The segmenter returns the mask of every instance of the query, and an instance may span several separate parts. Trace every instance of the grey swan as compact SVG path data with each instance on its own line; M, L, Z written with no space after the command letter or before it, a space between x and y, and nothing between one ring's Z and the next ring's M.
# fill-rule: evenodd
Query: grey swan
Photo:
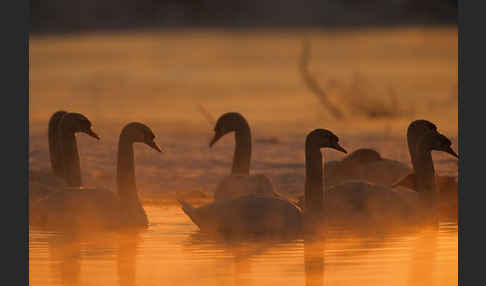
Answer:
M255 194L251 194L228 200L216 201L197 208L182 200L178 200L185 214L204 232L228 234L232 235L259 234L287 234L297 233L306 229L306 225L315 226L314 222L322 216L323 204L322 155L320 148L331 148L343 152L347 151L340 146L338 137L328 130L316 129L307 135L305 145L306 180L305 185L305 208L301 208L290 201L282 198Z
M68 179L64 171L65 166L72 170L76 170L75 177L79 178L76 183L71 186L81 186L81 175L79 157L75 138L75 134L81 132L99 140L99 136L91 129L91 123L84 115L77 113L69 113L65 111L57 111L51 116L48 126L48 142L51 167L51 171L37 170L29 170L29 188L30 202L36 202L50 194L58 188L66 187ZM64 148L61 146L69 146L69 148Z
M119 138L117 162L117 189L116 193L104 188L70 188L56 193L43 202L43 208L40 215L34 216L40 218L32 224L51 227L103 227L142 227L148 225L148 219L140 201L136 188L133 143L143 143L161 153L161 150L154 141L155 136L149 127L141 123L134 122L126 125L122 130Z
M214 128L214 136L209 145L211 147L222 137L229 133L234 132L235 136L235 146L231 174L223 179L218 185L214 193L214 200L216 201L232 199L240 196L244 196L252 193L274 197L281 197L275 192L274 187L270 179L266 176L262 174L258 174L250 175L250 164L252 148L251 133L249 125L245 118L241 114L234 112L230 112L222 115L218 119Z

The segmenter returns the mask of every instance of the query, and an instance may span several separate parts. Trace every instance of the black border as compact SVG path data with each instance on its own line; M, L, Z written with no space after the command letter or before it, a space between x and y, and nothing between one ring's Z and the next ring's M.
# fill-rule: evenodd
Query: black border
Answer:
M2 41L0 46L2 50L2 60L0 65L2 72L1 83L3 99L1 117L2 151L2 159L4 168L2 168L2 207L0 207L0 213L2 220L2 261L4 259L1 285L28 285L28 249L29 245L28 234L28 162L29 146L28 142L29 130L29 52L28 47L30 15L30 0L17 0L15 1L1 1L0 7L2 23Z
M463 122L462 118L463 114L463 79L463 59L462 55L463 51L463 38L464 18L463 13L464 9L463 7L464 3L463 0L459 0L458 3L457 19L458 25L458 150L459 154L458 179L458 256L458 285L464 285L463 256L462 246L463 238L463 212L464 206L463 191L463 172L462 174L464 157L463 146L463 137L462 126Z
M458 86L459 90L459 98L458 107L459 123L458 130L460 159L459 164L459 174L458 259L458 279L459 285L479 285L484 284L484 245L486 241L486 236L483 232L485 203L484 177L483 170L484 162L484 142L478 135L482 136L484 120L484 106L483 102L485 79L484 71L486 64L486 44L484 37L486 2L482 1L460 0L458 4L459 44Z

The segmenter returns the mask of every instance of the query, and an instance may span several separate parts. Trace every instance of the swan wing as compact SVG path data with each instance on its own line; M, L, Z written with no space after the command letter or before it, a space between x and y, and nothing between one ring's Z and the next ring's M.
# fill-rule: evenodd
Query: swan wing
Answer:
M278 233L294 231L300 228L301 222L301 213L297 207L291 203L285 200L271 197L250 195L226 201L213 202L198 208L194 208L186 203L181 201L183 210L202 231L229 234L259 234Z

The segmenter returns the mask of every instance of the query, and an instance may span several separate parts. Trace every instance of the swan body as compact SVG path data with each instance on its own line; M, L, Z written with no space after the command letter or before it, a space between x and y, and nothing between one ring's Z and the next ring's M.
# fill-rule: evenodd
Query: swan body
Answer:
M280 197L277 193L273 191L273 184L267 176L260 174L246 176L242 175L231 175L224 178L218 185L216 190L214 194L214 198L216 201L227 200L252 194L263 196L276 197Z
M203 232L216 233L220 233L228 235L236 234L240 235L249 234L279 234L302 228L302 217L301 210L295 205L286 200L279 198L251 194L233 199L222 201L217 201L198 208L193 207L187 203L181 200L182 209L188 216Z
M326 203L330 202L335 198L346 197L354 201L366 202L373 207L367 209L371 215L375 213L382 215L398 215L390 218L403 218L408 219L414 213L420 216L423 211L436 211L438 204L435 173L431 153L433 150L445 152L457 157L457 155L451 148L451 142L447 137L435 130L428 127L430 122L423 120L412 121L406 133L408 138L413 137L413 143L410 149L413 167L415 171L414 182L414 190L409 190L393 189L389 187L365 183L347 183L335 186L328 191ZM357 213L364 214L360 205L352 204L349 213ZM336 212L330 211L328 215L332 215L344 207L337 207ZM330 203L335 206L339 204Z
M316 129L307 136L306 143L306 199L305 210L289 201L279 197L251 194L227 200L216 201L197 208L192 206L183 200L179 200L184 212L201 231L218 233L243 235L252 234L294 234L305 230L307 226L314 227L314 221L322 215L323 199L323 189L312 187L314 183L322 185L322 173L316 176L318 170L322 170L322 165L315 166L317 162L323 163L319 148L327 147L346 152L338 143L338 138L328 130Z
M326 190L324 205L324 210L327 222L333 224L352 224L356 225L366 221L369 224L389 225L399 221L407 221L412 222L417 220L420 214L417 210L422 208L420 201L419 193L412 191L399 191L387 188L386 186L378 185L365 182L356 181L334 186Z
M240 113L230 112L222 115L217 121L214 130L215 134L210 143L210 148L223 136L231 132L235 132L235 147L232 170L230 175L224 178L217 186L213 197L216 201L223 200L227 200L251 194L274 197L280 197L275 191L271 181L267 176L260 174L250 175L250 163L252 146L251 141L251 133L250 128L246 120Z
M454 217L457 216L458 186L457 177L451 176L442 176L436 175L436 186L438 194L439 208L441 214ZM412 172L390 186L393 188L405 190L417 190L416 181L417 179L414 172Z
M149 127L141 123L134 122L126 125L120 135L118 148L117 171L117 193L104 188L71 187L65 188L50 196L43 203L36 220L31 223L47 226L62 226L115 227L129 226L136 227L148 225L148 220L137 193L135 179L133 144L137 142L144 143L157 151L162 152L154 141L155 136Z
M325 164L325 178L326 186L338 185L346 182L358 180L361 181L365 181L376 184L389 185L413 170L410 167L398 161L384 158L375 150L366 148L362 148L354 151L339 161L330 161Z

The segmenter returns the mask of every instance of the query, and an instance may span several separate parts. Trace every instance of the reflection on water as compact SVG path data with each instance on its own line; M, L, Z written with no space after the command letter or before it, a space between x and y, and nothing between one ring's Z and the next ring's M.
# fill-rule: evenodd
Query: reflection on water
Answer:
M122 286L141 285L236 285L451 285L457 285L457 226L455 222L441 222L439 227L410 228L388 234L379 233L357 234L345 229L333 228L327 230L324 238L308 237L291 241L230 241L213 238L199 232L177 207L146 207L147 213L153 220L149 228L136 232L131 231L104 233L61 233L31 228L30 237L30 285L118 285Z
M323 285L324 277L324 244L321 240L306 237L304 241L304 256L305 272L305 276L306 286Z

